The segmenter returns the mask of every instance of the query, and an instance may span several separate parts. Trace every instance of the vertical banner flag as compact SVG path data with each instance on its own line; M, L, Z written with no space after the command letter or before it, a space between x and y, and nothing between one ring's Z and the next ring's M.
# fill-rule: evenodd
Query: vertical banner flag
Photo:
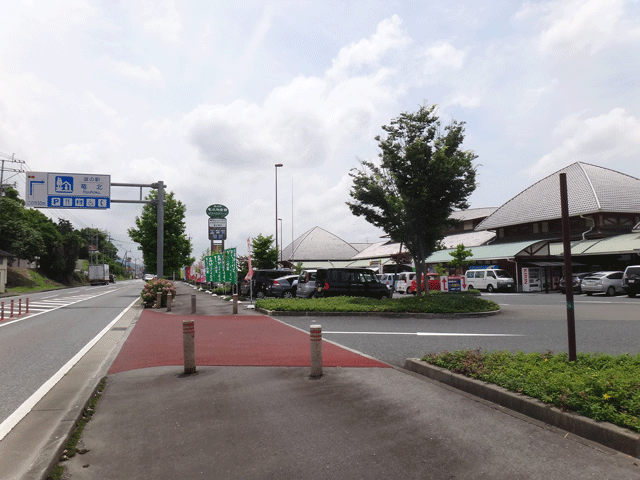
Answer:
M224 274L224 259L222 254L217 254L212 256L213 260L213 282L220 283L225 283Z
M212 256L204 256L206 282L213 282L213 260Z
M237 269L236 248L225 249L225 261L224 265L225 271L225 281L235 285L237 282Z
M253 273L251 263L251 253L250 238L247 239L248 257L248 271L245 280L247 280L251 278Z

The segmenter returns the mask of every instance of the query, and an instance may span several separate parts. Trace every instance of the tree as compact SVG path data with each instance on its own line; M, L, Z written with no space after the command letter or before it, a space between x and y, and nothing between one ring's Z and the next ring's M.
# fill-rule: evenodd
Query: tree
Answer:
M277 267L278 251L273 245L274 239L273 235L265 237L261 233L257 237L253 238L251 243L252 247L251 257L252 261L252 267L255 269L272 269Z
M80 251L79 258L88 259L94 257L90 253L89 246L96 246L98 251L103 255L95 255L99 259L97 263L106 263L103 258L104 257L111 259L115 261L119 259L117 255L117 247L111 242L110 238L111 238L107 231L102 231L96 228L84 228L79 231L84 240L84 243Z
M191 255L192 248L190 240L185 236L185 217L186 207L179 201L175 199L173 191L165 195L164 212L164 234L163 271L165 275L169 276L174 273L178 273L183 266L192 264L195 260ZM129 228L128 233L131 239L141 245L144 263L147 271L151 273L157 273L157 191L152 190L146 199L153 202L144 205L141 216L135 218L136 228Z
M436 105L420 107L416 113L404 113L381 128L387 133L386 138L375 136L381 150L379 166L369 161L362 161L360 169L352 169L350 175L354 182L349 194L355 201L347 203L352 213L357 216L362 216L370 223L384 230L395 241L404 243L414 259L418 279L426 272L425 259L434 252L446 229L451 224L450 215L456 209L468 209L467 197L475 190L475 168L472 162L478 157L471 151L460 150L464 137L464 122L453 121L442 130Z
M466 267L472 262L465 259L473 256L472 252L471 250L467 250L463 244L459 244L454 251L448 253L454 259L448 264L454 267Z

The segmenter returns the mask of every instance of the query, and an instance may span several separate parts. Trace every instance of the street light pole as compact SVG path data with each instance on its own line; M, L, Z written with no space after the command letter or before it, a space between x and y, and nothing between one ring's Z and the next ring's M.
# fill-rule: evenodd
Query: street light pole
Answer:
M282 220L281 218L277 218L280 223L280 235L281 247L279 251L279 257L280 263L282 260L282 249L283 239L282 224Z
M283 166L283 164L275 164L275 220L276 218L275 225L275 245L277 253L278 251L278 244L279 246L278 239L278 202L277 198L278 188L277 184L278 174L278 168Z

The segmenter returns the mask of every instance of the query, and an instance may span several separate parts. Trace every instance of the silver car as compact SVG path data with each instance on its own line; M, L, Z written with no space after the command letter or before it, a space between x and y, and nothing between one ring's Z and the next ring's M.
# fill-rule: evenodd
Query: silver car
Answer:
M622 283L623 271L603 271L599 272L593 273L583 279L582 284L582 291L590 296L594 293L604 293L608 296L612 296L623 292Z
M301 272L298 278L298 282L296 294L296 298L311 298L315 295L316 289L316 269L308 269Z

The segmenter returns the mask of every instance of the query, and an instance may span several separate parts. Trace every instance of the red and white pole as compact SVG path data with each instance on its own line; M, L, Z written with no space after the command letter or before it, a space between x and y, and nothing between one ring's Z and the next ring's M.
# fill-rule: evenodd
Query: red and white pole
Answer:
M14 316L14 301L12 298L11 302L10 313L10 318L13 318Z
M27 296L26 301L26 309L25 313L28 314L29 312L29 299Z
M23 315L22 314L22 299L20 298L19 300L18 315L19 316Z
M4 319L4 301L2 301L1 304L0 308L1 312L0 317L0 321L3 321Z

